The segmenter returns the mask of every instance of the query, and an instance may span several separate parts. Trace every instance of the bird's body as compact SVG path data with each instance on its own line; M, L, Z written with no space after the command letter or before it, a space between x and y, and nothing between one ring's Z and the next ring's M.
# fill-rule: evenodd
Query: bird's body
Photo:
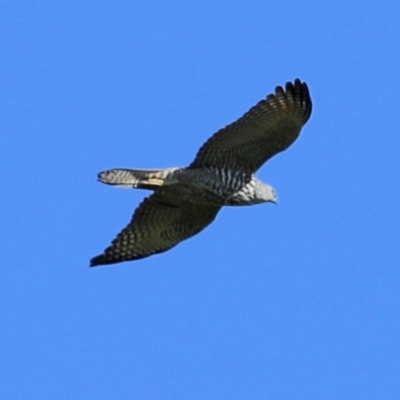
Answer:
M257 204L264 201L273 200L271 196L275 193L272 188L258 180L253 174L228 169L212 168L214 167L194 168L177 167L157 170L140 170L118 169L105 171L99 174L99 180L105 183L113 185L135 188L155 190L161 190L161 188L178 192L180 201L189 201L194 203L216 205L220 206L235 205L246 205ZM266 200L266 192L268 195L268 200Z
M133 188L154 190L154 194L146 198L135 212L131 222L102 254L91 260L91 266L139 259L168 250L180 242L198 233L213 221L222 206L252 205L267 202L276 202L276 193L272 187L258 180L254 174L266 160L290 146L297 138L302 127L308 119L311 113L312 104L306 84L297 80L293 83L286 83L286 90L278 86L274 94L261 101L240 119L217 132L200 149L194 161L187 167L147 170L115 169L99 173L99 180L107 184Z

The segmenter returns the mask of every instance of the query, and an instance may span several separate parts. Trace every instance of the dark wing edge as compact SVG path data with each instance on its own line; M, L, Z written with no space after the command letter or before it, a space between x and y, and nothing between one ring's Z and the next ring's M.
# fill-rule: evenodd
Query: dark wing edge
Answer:
M112 242L110 246L105 249L103 253L91 259L90 263L91 267L141 259L149 256L167 251L181 242L195 235L208 226L215 218L221 207L190 203L174 204L169 202L169 198L159 193L154 193L143 201L136 210L131 221L117 236Z
M293 82L287 82L284 89L280 86L276 87L275 94L271 94L252 108L238 120L215 133L199 150L194 160L189 167L193 168L206 167L216 167L238 169L253 173L272 156L288 148L298 137L302 127L310 117L312 109L312 103L308 87L306 83L297 79Z

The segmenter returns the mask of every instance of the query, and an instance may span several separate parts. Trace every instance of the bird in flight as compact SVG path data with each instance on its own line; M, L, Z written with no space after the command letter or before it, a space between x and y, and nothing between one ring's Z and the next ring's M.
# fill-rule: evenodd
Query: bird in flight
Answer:
M298 137L303 126L311 116L312 104L307 84L297 79L295 81L286 83L285 88L277 86L274 93L267 96L236 121L215 133L199 150L193 162L187 167L145 170L125 169L113 169L99 173L98 178L102 183L130 188L153 190L152 194L144 199L135 211L130 222L101 254L91 259L90 267L140 259L166 251L203 230L212 222L223 206L242 206L277 201L275 189L255 178L255 172L268 160L275 155L287 149Z

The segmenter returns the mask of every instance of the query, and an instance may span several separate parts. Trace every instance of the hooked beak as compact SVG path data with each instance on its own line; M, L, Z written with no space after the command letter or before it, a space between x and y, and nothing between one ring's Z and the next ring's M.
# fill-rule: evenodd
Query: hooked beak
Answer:
M275 204L276 206L278 203L278 201L277 196L275 190L273 193L273 199L272 197L271 202Z

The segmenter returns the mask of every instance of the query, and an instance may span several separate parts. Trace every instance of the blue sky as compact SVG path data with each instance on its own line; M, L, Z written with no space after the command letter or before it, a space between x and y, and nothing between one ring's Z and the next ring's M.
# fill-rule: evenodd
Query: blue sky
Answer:
M400 7L396 1L222 1L64 1L3 1L0 17L1 184L0 353L0 399L400 399L400 131L399 95L400 91ZM113 167L149 168L188 165L203 142L217 130L236 119L276 87L298 77L308 83L314 104L313 114L295 145L266 164L257 176L277 189L280 204L224 209L209 228L169 252L135 262L88 269L89 259L103 250L128 221L146 192L111 188L96 182L96 172Z

